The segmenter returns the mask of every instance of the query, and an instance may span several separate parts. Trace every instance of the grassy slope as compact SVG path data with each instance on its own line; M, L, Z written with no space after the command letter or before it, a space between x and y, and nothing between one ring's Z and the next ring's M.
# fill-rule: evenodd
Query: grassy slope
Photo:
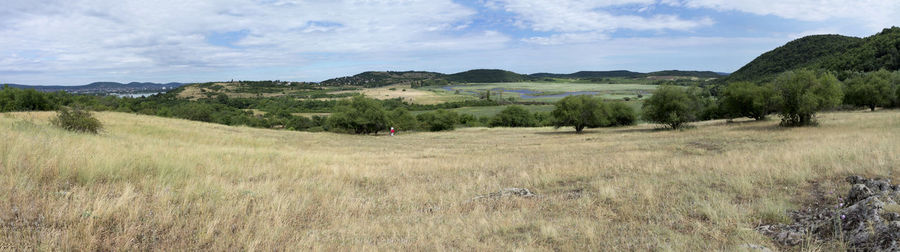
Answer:
M210 250L291 248L300 249L332 249L509 250L517 248L631 250L732 250L744 243L771 245L768 239L751 230L760 223L786 220L785 210L798 208L815 183L821 190L848 189L840 180L848 173L896 178L900 160L900 111L822 114L822 127L782 129L774 121L725 124L721 121L707 122L686 131L654 131L652 125L592 130L580 135L570 134L571 129L495 129L473 128L441 133L421 133L388 137L357 136L253 129L118 113L98 113L107 130L99 136L69 133L47 126L51 113L14 113L0 116L0 244L81 250L114 249ZM470 201L472 197L506 187L527 187L542 196L536 198Z

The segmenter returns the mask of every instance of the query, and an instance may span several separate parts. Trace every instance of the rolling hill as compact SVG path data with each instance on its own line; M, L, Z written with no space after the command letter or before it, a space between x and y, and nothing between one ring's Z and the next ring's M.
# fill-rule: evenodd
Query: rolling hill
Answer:
M5 84L12 88L27 89L34 89L38 91L47 92L63 91L75 93L97 93L120 92L131 92L150 91L167 90L179 87L186 84L180 83L169 83L163 84L144 82L133 82L125 84L116 82L95 82L90 84L78 86L48 86L32 85L10 84Z
M777 74L787 71L806 68L836 71L848 71L859 72L874 71L879 69L896 70L900 69L900 28L892 27L872 36L860 38L837 35L812 35L795 40L761 55L724 79L724 81L767 81L773 79Z

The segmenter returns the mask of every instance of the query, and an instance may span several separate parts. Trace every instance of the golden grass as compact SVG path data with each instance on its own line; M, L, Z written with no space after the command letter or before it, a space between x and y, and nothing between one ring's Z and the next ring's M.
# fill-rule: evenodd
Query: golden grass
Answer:
M460 101L468 99L475 99L474 97L465 95L443 94L425 90L414 89L408 84L396 84L392 85L374 88L365 88L361 90L353 90L334 92L337 93L360 93L371 98L383 100L399 98L410 103L423 104L437 104L456 101Z
M577 136L569 129L535 128L531 129L471 128L450 132L403 134L393 137L294 132L236 127L120 113L97 113L107 130L100 135L75 134L51 127L47 121L53 112L0 114L0 245L43 250L295 250L299 249L336 250L734 250L746 243L773 246L769 240L751 229L763 222L788 221L785 211L801 206L813 185L819 190L843 192L848 187L838 181L850 174L896 178L900 162L900 111L871 112L833 113L820 115L821 127L778 129L776 121L727 123L716 121L700 123L696 128L680 131L657 131L653 125L591 130ZM540 195L532 199L468 200L506 187L525 187Z

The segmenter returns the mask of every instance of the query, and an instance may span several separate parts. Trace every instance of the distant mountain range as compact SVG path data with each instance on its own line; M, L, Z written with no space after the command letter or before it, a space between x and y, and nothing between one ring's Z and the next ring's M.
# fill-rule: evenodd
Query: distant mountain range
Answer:
M335 78L323 81L321 85L332 86L352 86L377 87L395 84L410 83L480 83L516 82L538 80L549 78L584 79L622 78L682 77L694 77L704 79L711 79L724 77L729 74L706 71L688 71L672 70L643 73L624 70L608 71L582 71L569 74L546 73L522 74L504 70L494 69L477 69L451 74L446 74L434 72L414 71L397 72L393 71L370 71L351 76Z
M9 84L3 84L10 86L8 87L23 89L34 89L38 91L47 92L64 91L72 93L128 93L151 92L156 92L174 89L186 84L180 83L167 83L163 84L144 82L133 82L125 84L116 82L95 82L90 84L79 86L47 86L31 85Z

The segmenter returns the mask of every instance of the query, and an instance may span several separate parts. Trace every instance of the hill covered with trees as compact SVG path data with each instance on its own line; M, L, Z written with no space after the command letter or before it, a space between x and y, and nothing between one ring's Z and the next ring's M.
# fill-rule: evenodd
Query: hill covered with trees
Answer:
M817 35L809 36L792 41L771 51L766 52L727 77L724 81L744 81L763 82L773 80L776 75L783 72L805 68L830 70L836 72L868 72L883 69L892 71L900 69L900 28L892 27L872 36L860 38L837 35Z

